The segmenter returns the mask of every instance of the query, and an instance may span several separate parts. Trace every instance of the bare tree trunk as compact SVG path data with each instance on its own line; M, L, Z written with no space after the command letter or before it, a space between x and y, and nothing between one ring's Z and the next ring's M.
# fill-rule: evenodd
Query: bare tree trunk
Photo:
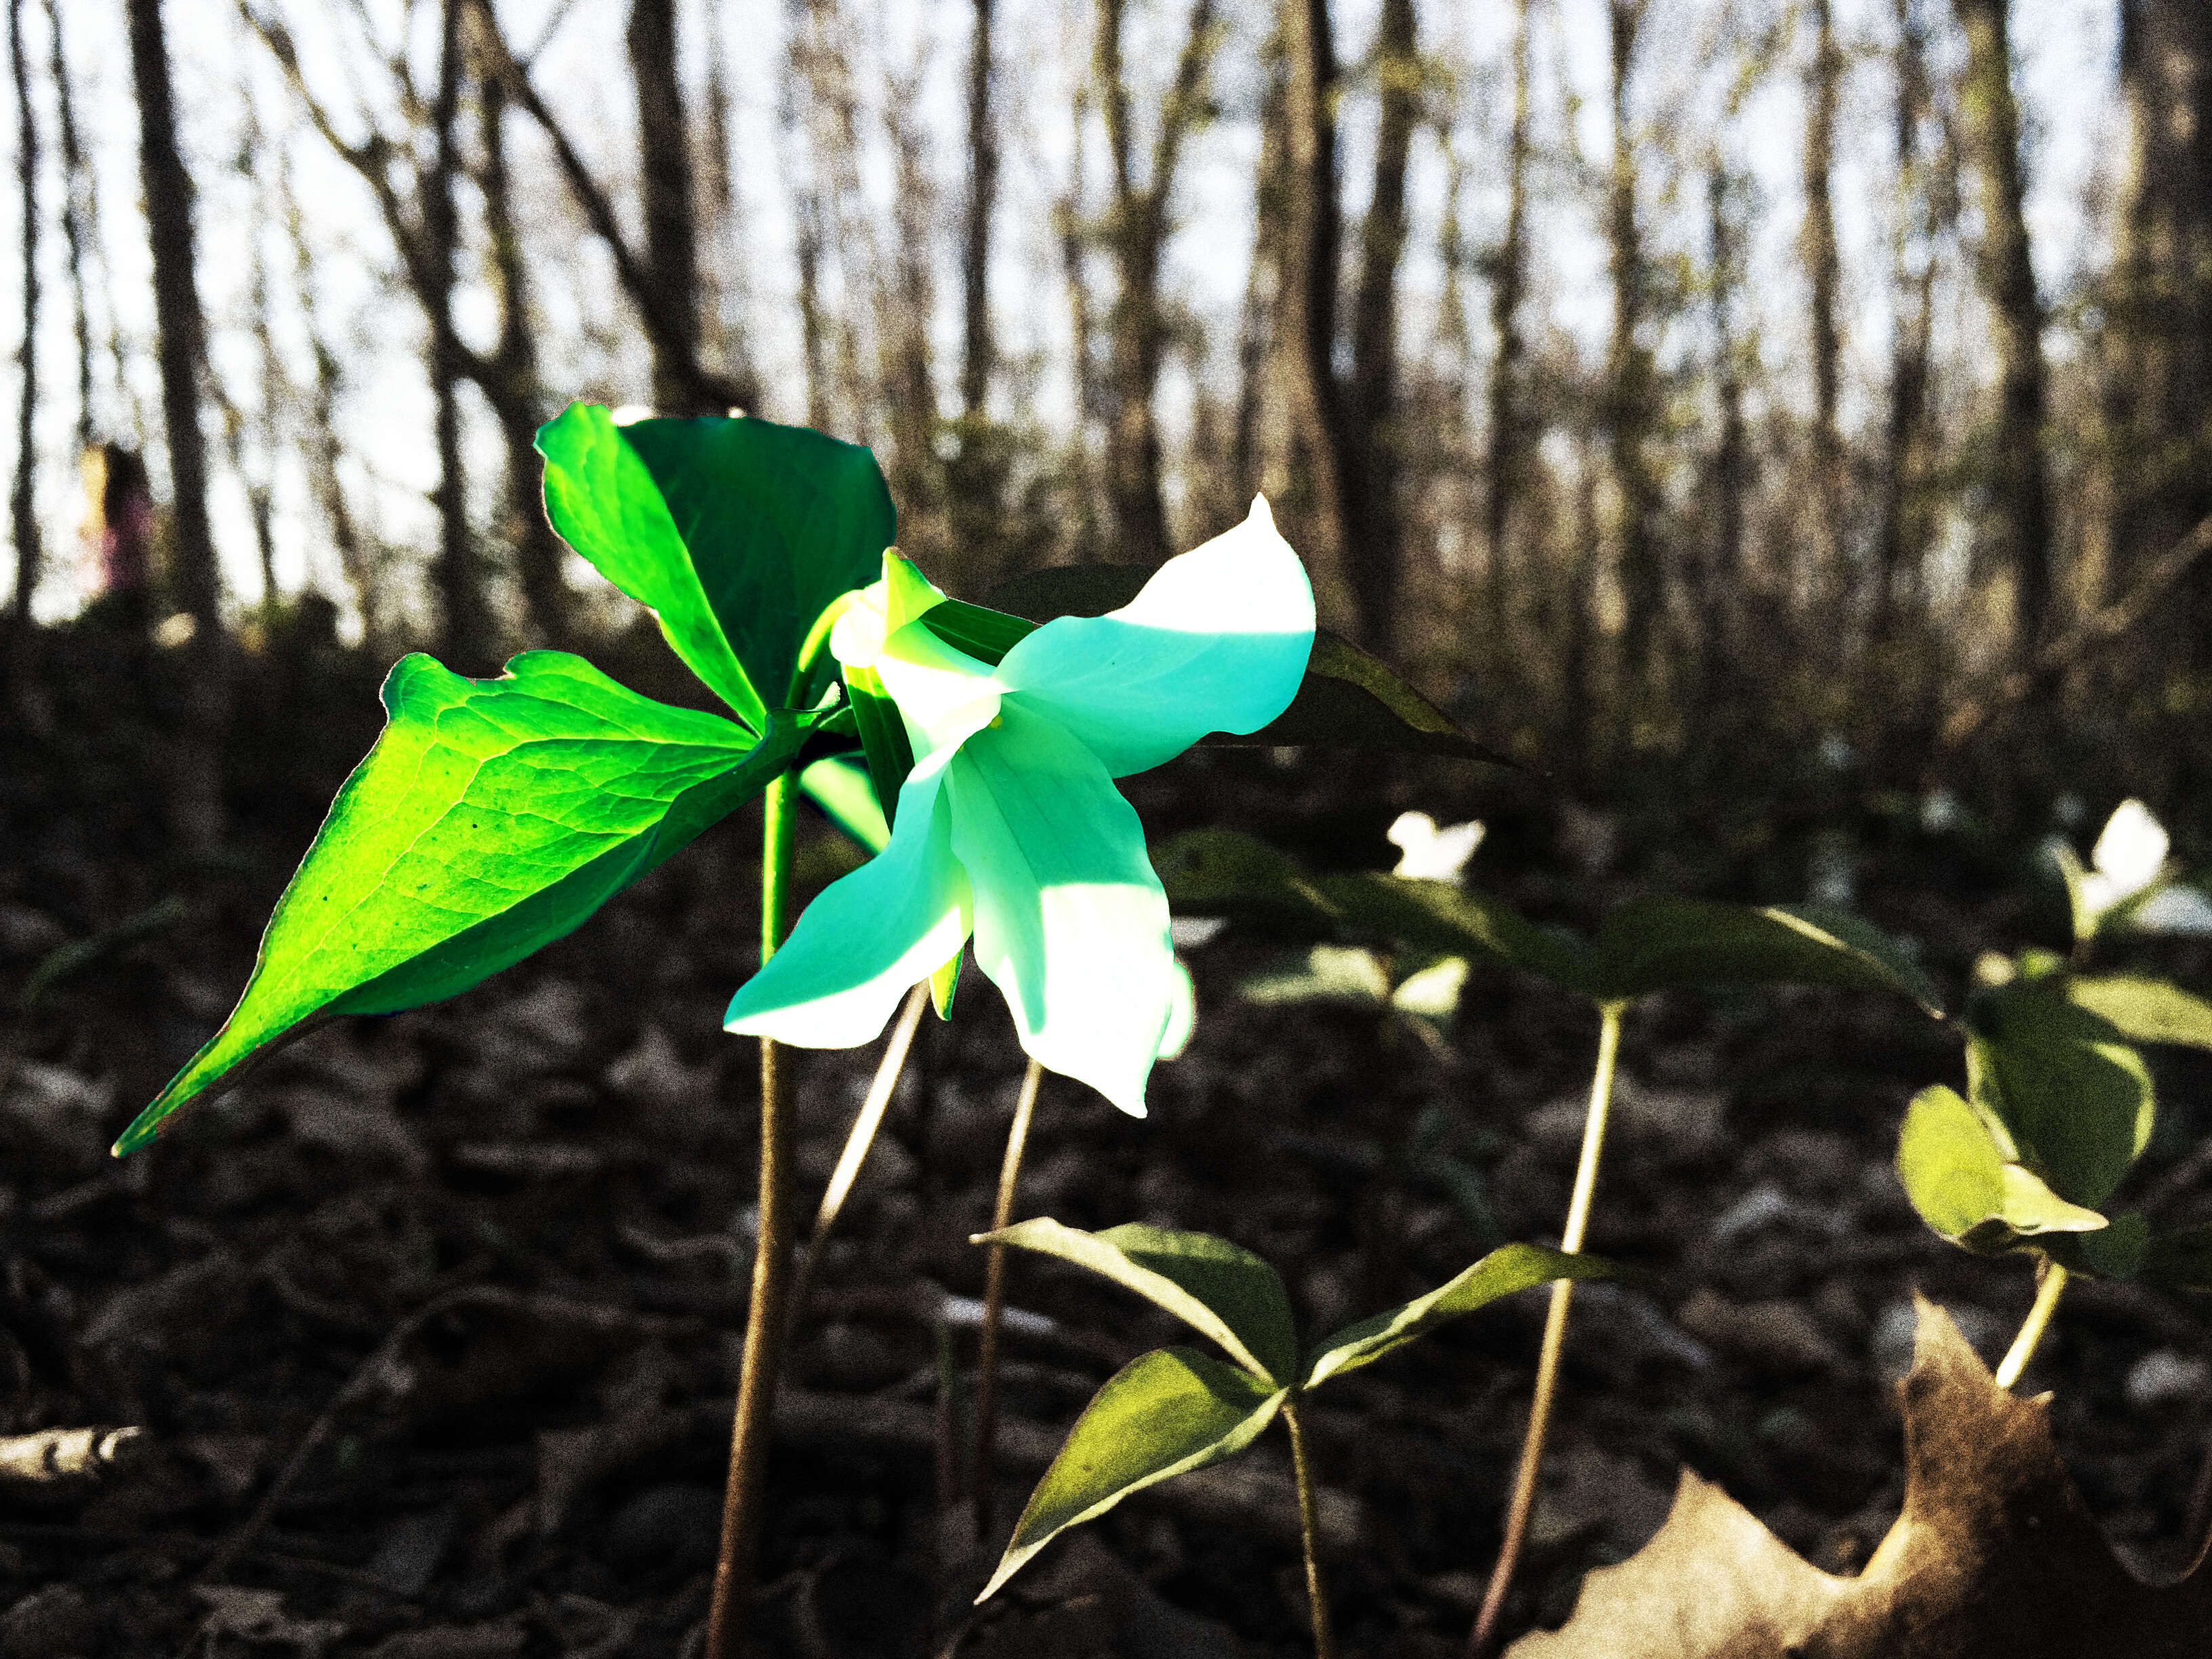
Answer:
M1262 489L1261 417L1263 404L1269 401L1270 370L1276 359L1276 319L1283 283L1286 94L1286 65L1279 31L1271 33L1262 51L1263 90L1260 117L1261 141L1255 179L1255 230L1237 341L1238 386L1231 444L1230 465L1240 507Z
M1926 25L1919 0L1893 0L1899 32L1894 141L1901 217L1893 259L1893 338L1884 447L1872 635L1878 647L1893 641L1906 582L1917 583L1918 565L1927 544L1926 512L1918 503L1925 467L1934 309L1935 262L1926 246L1942 215L1937 210L1934 182L1923 178L1919 130L1929 110Z
M645 268L667 331L653 337L653 398L659 413L678 415L724 412L702 404L689 367L698 360L699 322L696 206L689 127L676 58L676 0L633 0L626 37L637 106L645 240Z
M273 497L283 380L271 319L265 243L269 216L265 187L256 181L250 236L248 307L259 359L258 465L248 468L244 459L245 421L235 407L226 410L231 434L231 465L246 489L262 586L261 610L264 626L274 622L280 594L276 574ZM250 92L246 96L246 120L241 144L246 155L258 157L264 152L264 135Z
M1509 623L1510 556L1507 539L1525 449L1520 421L1525 343L1519 316L1528 284L1527 209L1528 171L1532 151L1531 121L1532 60L1530 0L1516 0L1512 58L1512 116L1507 156L1507 215L1504 235L1495 252L1492 281L1492 320L1496 343L1489 388L1484 526L1491 589L1488 604L1492 624L1502 638Z
M709 3L705 9L708 71L707 83L707 198L717 219L708 240L717 252L709 258L704 287L711 300L708 313L714 325L713 343L723 361L738 401L733 406L757 413L762 408L762 389L751 356L747 316L751 290L745 276L752 256L741 195L730 159L733 137L725 45L720 27L721 7Z
M420 175L422 256L422 299L430 321L429 371L434 404L434 432L441 475L433 497L440 521L440 547L434 575L441 606L441 647L448 666L465 673L488 670L493 652L475 544L470 530L461 448L459 389L464 368L452 319L459 229L454 198L459 163L457 131L463 67L460 15L465 0L442 0L438 82L429 114L434 155L428 170Z
M506 142L507 89L497 77L487 75L478 82L480 188L489 251L487 274L498 308L500 331L489 366L500 386L496 395L488 395L506 449L506 489L518 579L534 635L540 644L558 647L568 643L569 596L562 574L563 553L543 508L540 459L533 447L536 427L547 414L536 348L527 270L513 206Z
M1376 54L1381 105L1369 210L1362 226L1360 272L1352 319L1352 373L1348 398L1352 455L1363 511L1355 532L1361 540L1350 571L1364 634L1376 649L1389 647L1395 625L1404 565L1399 498L1402 470L1398 413L1396 280L1407 237L1406 178L1413 133L1421 114L1421 71L1413 0L1382 0Z
M1745 527L1749 477L1744 353L1735 309L1744 283L1745 236L1732 201L1741 187L1720 156L1715 155L1707 178L1711 305L1718 429L1711 465L1711 541L1698 598L1704 635L1704 671L1700 677L1709 704L1725 702L1736 643L1732 608L1745 583Z
M1122 62L1123 0L1099 0L1095 68L1102 97L1115 194L1109 233L1117 270L1116 296L1109 318L1113 405L1108 435L1108 471L1121 562L1152 565L1171 551L1161 483L1162 453L1156 410L1157 386L1164 361L1167 331L1159 299L1159 269L1182 147L1201 111L1215 33L1213 0L1194 0L1174 80L1163 102L1149 179L1140 184L1135 175L1129 101Z
M1602 416L1619 495L1620 573L1626 607L1623 643L1624 669L1632 687L1648 690L1655 671L1666 593L1659 526L1660 486L1650 448L1654 420L1654 374L1650 350L1638 340L1650 283L1638 211L1638 169L1630 118L1630 85L1638 37L1650 0L1608 0L1613 146L1605 222L1614 302Z
M33 501L36 471L33 420L37 400L36 339L40 303L37 181L40 157L38 131L31 102L27 59L22 25L25 0L9 0L9 31L11 68L19 111L18 167L21 199L23 327L18 361L21 377L17 429L18 451L10 501L11 529L17 555L14 608L17 623L28 626L33 594L41 574L42 551Z
M55 90L60 155L65 189L62 222L72 301L77 392L76 446L80 454L91 448L95 430L93 407L93 342L86 270L87 247L96 240L92 179L76 125L72 81L67 62L58 0L47 0L51 75Z
M1968 57L1963 94L1966 144L1979 179L1984 234L1979 260L1981 285L1992 313L1999 366L1999 414L1990 498L1994 538L2015 581L2015 651L2024 660L2033 657L2047 624L2053 584L2053 527L2042 428L2045 415L2045 369L2041 337L2044 313L2035 283L2023 207L2019 115L2009 78L2008 0L1953 0L1967 38Z
M204 326L197 286L191 183L179 150L161 0L126 0L129 37L140 124L141 177L151 254L164 414L172 480L173 578L182 608L194 621L182 731L174 747L167 798L172 833L189 850L210 851L223 837L224 811L220 775L222 735L228 708L228 653L219 607L220 580L207 508L206 464L200 416L198 374L204 357Z
M1392 619L1375 604L1395 588L1395 574L1363 570L1376 513L1349 401L1334 368L1341 217L1338 195L1335 108L1341 89L1327 0L1284 0L1281 27L1290 70L1286 92L1288 169L1283 298L1294 428L1311 490L1311 520L1303 528L1313 563L1329 574L1356 617L1355 631L1365 643L1382 645Z
M2130 148L2115 272L2115 419L2123 459L2112 538L2118 574L2127 576L2157 557L2212 509L2212 10L2197 0L2121 0L2121 76L2130 113ZM2191 586L2187 637L2203 642L2212 626L2212 579L2201 563ZM2212 653L2200 643L2192 653L2200 665Z
M981 415L986 404L994 357L988 291L990 239L999 163L998 141L991 100L994 71L992 32L995 0L974 0L968 86L969 191L963 253L963 343L961 388L963 412L971 418Z
M924 131L918 117L919 74L895 78L886 110L895 165L897 246L888 288L878 298L882 398L888 408L893 448L890 483L904 512L918 513L933 505L937 494L933 450L937 408L930 327L934 310L934 285L931 256L937 194L928 164Z
M335 351L321 331L312 281L307 280L313 262L291 176L288 147L279 145L279 185L281 206L295 262L295 283L303 323L315 363L315 375L308 404L309 434L308 469L311 485L344 579L353 590L362 627L362 645L373 654L380 653L385 638L380 570L370 554L351 513L341 475L344 451L336 417L343 376Z
M1071 109L1073 141L1067 191L1054 207L1054 219L1070 309L1072 374L1076 418L1070 453L1075 510L1068 541L1069 551L1079 562L1100 557L1102 538L1091 472L1089 434L1103 403L1097 369L1096 324L1085 264L1091 237L1085 218L1085 140L1090 107L1090 82L1078 79Z
M1808 549L1820 565L1808 587L1831 615L1848 591L1843 522L1845 502L1842 439L1838 424L1840 333L1838 313L1840 273L1832 189L1836 113L1844 63L1833 32L1832 0L1810 0L1815 42L1806 90L1807 119L1803 159L1803 183L1807 203L1801 243L1810 291L1810 332L1814 386L1814 461L1815 514ZM1841 645L1840 630L1826 630L1831 644Z

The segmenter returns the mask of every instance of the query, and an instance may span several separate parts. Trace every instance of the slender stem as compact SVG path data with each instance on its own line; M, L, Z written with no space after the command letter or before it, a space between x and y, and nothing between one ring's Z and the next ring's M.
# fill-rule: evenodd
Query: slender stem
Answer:
M1281 1413L1290 1437L1299 1508L1305 1572L1317 1659L1335 1659L1336 1646L1319 1557L1320 1533L1317 1486L1312 1475L1302 1422L1295 1404L1285 1402Z
M805 1253L799 1261L787 1302L787 1340L804 1310L829 1238L878 1131L900 1079L929 992L926 981L917 983L909 993L825 1190Z
M1553 1285L1526 1434L1506 1519L1504 1536L1467 1651L1470 1659L1480 1659L1492 1650L1504 1601L1526 1540L1555 1395L1573 1290L1573 1281L1562 1279ZM1562 1239L1562 1249L1571 1253L1582 1248L1593 1199L1608 1116L1625 1003L1602 1004L1600 1041L1579 1162Z
M2042 1265L2037 1297L2014 1340L1995 1373L1996 1386L2008 1390L2017 1382L2044 1334L2069 1279L2068 1270L2056 1261L2046 1259Z
M1005 1286L1006 1246L995 1243L988 1246L984 1301L980 1333L975 1408L973 1489L975 1534L979 1540L987 1540L994 1525L998 1354ZM1011 1225L1020 1170L1042 1079L1042 1067L1031 1059L1024 1079L1003 1159L994 1216L994 1231Z
M786 1071L781 1044L761 1040L761 1152L756 1255L745 1344L736 1403L721 1529L703 1659L735 1659L747 1650L750 1605L762 1525L763 1489L777 1371L780 1364L795 1232L792 1191L793 1122L786 1096ZM762 961L769 960L784 935L794 831L795 781L787 772L770 783L765 792L762 894Z

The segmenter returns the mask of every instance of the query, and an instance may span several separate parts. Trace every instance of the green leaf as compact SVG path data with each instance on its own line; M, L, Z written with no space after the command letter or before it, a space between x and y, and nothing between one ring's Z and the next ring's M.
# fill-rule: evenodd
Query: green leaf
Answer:
M2056 1232L2081 1232L2104 1228L2107 1221L2099 1212L2069 1204L2027 1169L2006 1158L2004 1149L1974 1109L1951 1089L1938 1085L1920 1091L1910 1104L1901 1129L1896 1160L1897 1172L1914 1207L1931 1230L1951 1242L1986 1255L2012 1249L2021 1238Z
M1613 1265L1587 1255L1564 1253L1544 1247L1516 1243L1501 1246L1431 1292L1337 1331L1321 1343L1299 1386L1310 1390L1331 1377L1373 1362L1441 1324L1472 1312L1504 1296L1551 1280L1600 1279L1615 1275Z
M2212 1005L2166 981L2141 976L2118 975L2106 977L2075 977L2068 983L2067 996L2075 1005L2104 1018L2130 1041L2212 1049Z
M1326 936L1337 933L1342 920L1338 911L1291 858L1253 837L1231 830L1201 830L1175 836L1152 850L1152 861L1175 910L1248 916Z
M1577 994L1589 994L1593 982L1590 951L1574 936L1531 923L1503 901L1444 882L1404 878L1368 872L1313 877L1282 853L1239 832L1206 829L1175 836L1155 850L1154 864L1177 910L1247 916L1311 933L1364 934L1437 957L1462 957L1518 968Z
M1859 918L1835 909L1808 906L1757 908L1670 896L1633 900L1609 914L1601 929L1596 947L1595 993L1602 1000L1626 1000L1659 990L1713 984L1800 984L1899 993L1917 1001L1931 1015L1941 1015L1941 997L1931 982L1892 939Z
M389 720L374 748L341 789L315 842L276 907L243 998L228 1021L116 1143L118 1156L146 1145L172 1114L313 1018L396 1012L456 994L574 929L605 902L760 790L798 751L805 720L775 723L760 742L720 716L667 707L629 691L576 656L541 651L517 656L499 678L465 680L420 654L398 663L383 688Z
M1001 1231L975 1236L977 1243L1002 1243L1056 1256L1090 1269L1150 1299L1216 1342L1255 1376L1286 1387L1297 1367L1297 1340L1286 1293L1273 1267L1241 1247L1209 1235L1129 1224L1093 1234L1039 1218Z
M1443 956L1470 957L1529 972L1565 990L1585 995L1592 993L1594 965L1588 946L1571 934L1536 926L1500 899L1446 882L1400 878L1376 872L1356 872L1315 878L1312 885L1344 924L1395 943Z
M1270 1388L1246 1373L1188 1349L1171 1348L1145 1354L1112 1377L1094 1397L1032 1495L993 1577L975 1601L984 1601L1060 1532L1102 1515L1134 1492L1230 1456L1249 1444L1269 1425L1285 1401L1287 1390Z
M842 671L871 781L888 828L894 824L899 793L915 763L909 737L902 718L874 669L847 665Z
M870 854L879 853L889 844L890 830L866 767L842 756L816 761L799 773L799 787L838 827Z
M1316 1001L1346 1002L1375 1008L1387 1005L1392 994L1389 979L1375 954L1363 948L1318 945L1312 946L1302 968L1253 975L1239 982L1239 994L1247 1000L1263 1006Z
M2087 891L2087 872L2072 847L2062 838L2055 836L2045 845L2046 854L2061 878L2067 895L2074 937L2077 942L2094 938L2100 918L2089 902Z
M647 420L617 428L602 407L576 403L538 432L548 513L557 532L619 588L655 612L677 653L749 726L763 730L768 699L783 700L808 629L834 599L876 579L883 550L896 539L896 514L879 468L867 448L750 417Z
M1000 663L1012 647L1040 624L1018 617L956 600L945 599L931 607L921 618L925 628L947 644L993 666Z
M2070 1000L2062 981L2023 980L1977 991L1968 1007L1970 1086L1975 1103L2000 1121L2017 1146L2021 1161L2043 1176L2053 1191L2071 1202L2094 1207L2110 1195L2148 1140L2156 1109L2150 1076L2141 1056L2113 1023Z
M1312 746L1431 753L1514 768L1516 763L1480 744L1383 663L1327 629L1317 629L1305 675L1291 704L1275 720L1250 735L1213 733L1200 741L1211 746ZM1130 603L1154 572L1142 566L1080 565L1048 568L1026 573L993 590L986 598L997 612L1042 623L1063 615L1097 617ZM989 656L945 633L949 641L995 663L1012 641Z

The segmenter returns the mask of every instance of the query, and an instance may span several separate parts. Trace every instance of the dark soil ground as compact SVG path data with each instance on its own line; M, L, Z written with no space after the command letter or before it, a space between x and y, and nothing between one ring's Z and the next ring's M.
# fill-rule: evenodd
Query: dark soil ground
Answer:
M94 1425L146 1431L103 1479L0 1485L0 1655L678 1656L702 1620L749 1269L756 1060L719 1017L755 959L753 835L741 817L526 965L446 1006L318 1030L141 1157L111 1162L108 1140L228 1012L272 900L341 775L374 735L376 667L319 647L272 653L248 678L231 774L235 857L180 864L161 832L163 706L61 641L0 757L0 1434ZM2026 1263L1972 1259L1924 1231L1889 1170L1902 1103L1960 1066L1950 1033L1899 1002L1812 992L1652 998L1627 1023L1618 1121L1589 1245L1646 1275L1579 1297L1553 1448L1514 1627L1565 1618L1583 1571L1630 1553L1659 1525L1684 1464L1719 1481L1820 1566L1850 1570L1883 1534L1900 1498L1899 1427L1890 1385L1910 1359L1911 1292L1930 1294L1994 1357L2028 1304ZM763 1582L769 1652L821 1657L1296 1655L1309 1650L1284 1445L1141 1497L1055 1547L981 1612L969 1509L946 1501L964 1423L987 1216L1021 1063L995 991L972 977L949 1025L931 1021L799 1327L775 1455ZM1141 1124L1065 1079L1047 1079L1019 1209L1091 1228L1139 1219L1225 1234L1279 1266L1307 1328L1328 1328L1433 1285L1504 1239L1554 1237L1566 1203L1597 1024L1591 1012L1534 983L1478 971L1447 1054L1355 1010L1250 1006L1234 987L1286 947L1233 932L1192 955L1202 1012L1190 1054L1158 1072ZM1445 1656L1463 1642L1497 1542L1543 1309L1527 1293L1332 1387L1309 1414L1330 1504L1332 1591L1349 1654ZM2196 1316L2125 1286L2073 1291L2028 1382L2055 1391L2057 1437L2091 1506L2141 1571L2174 1572L2203 1533L2210 1342ZM997 1515L1003 1531L1081 1405L1120 1363L1182 1334L1103 1282L1026 1257L1013 1264ZM1236 756L1186 761L1132 790L1156 829L1223 820L1379 860L1379 827L1402 805L1450 811L1452 781ZM2003 884L2004 861L1902 836L1862 860L1861 902L1915 940L1953 993L1978 950L2017 947L2039 913ZM1574 921L1711 848L1607 857L1589 817L1528 798L1507 805L1470 876L1547 918ZM2138 1184L2175 1219L2212 1218L2196 1144L2208 1073L2165 1069L2166 1125ZM802 1170L810 1204L838 1153L876 1051L801 1056ZM33 970L70 940L106 940L17 1014ZM800 858L817 885L853 856L816 825Z

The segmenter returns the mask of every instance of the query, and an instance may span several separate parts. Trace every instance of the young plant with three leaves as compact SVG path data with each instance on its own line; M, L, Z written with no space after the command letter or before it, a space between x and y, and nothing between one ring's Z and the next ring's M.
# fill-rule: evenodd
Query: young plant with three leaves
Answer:
M2113 1200L2152 1139L2158 1113L2154 1078L2144 1049L2165 1045L2212 1049L2212 1004L2155 977L2084 972L2096 940L2119 933L2194 932L2212 910L2195 891L2163 881L2166 835L2140 802L2126 802L2112 815L2086 870L2062 842L2052 850L2068 889L2076 938L2070 957L2033 948L2011 959L1991 952L1979 960L1964 1015L1966 1096L1940 1085L1922 1091L1908 1106L1895 1162L1906 1193L1929 1228L1977 1255L2028 1254L2037 1262L2038 1297L1996 1376L2000 1387L2014 1385L2040 1340L2071 1276L2134 1279L2157 1288L2186 1292L2212 1291L2212 1227L2156 1233L2143 1211L2118 1208Z
M342 792L272 916L246 991L230 1018L116 1142L118 1156L146 1146L198 1100L290 1037L340 1014L396 1012L463 992L578 927L610 898L756 795L764 796L761 957L779 971L732 1024L763 1033L758 1243L707 1652L720 1659L739 1643L793 1251L791 1118L773 1013L793 1014L799 1041L857 1027L805 1024L790 991L823 966L811 943L782 968L793 828L794 768L860 735L895 803L912 767L919 839L890 837L872 890L920 927L925 972L955 959L945 901L992 943L986 969L1003 969L1026 1043L1127 1103L1141 1098L1139 1051L1167 1026L1156 975L1099 1018L1103 1040L1036 947L1046 935L1128 951L1150 877L1103 769L1154 763L1209 728L1190 711L1200 641L1176 604L1072 630L949 601L935 620L949 653L915 664L915 684L976 693L937 711L955 726L978 705L975 679L1033 633L1024 680L970 732L890 713L879 656L935 593L891 552L896 517L881 472L866 448L754 419L648 420L618 427L603 408L578 404L539 432L549 519L572 548L655 617L672 648L727 708L727 716L671 708L629 691L567 653L526 652L498 678L469 681L419 654L402 660L386 684L386 728ZM1480 752L1375 661L1340 644L1310 668L1310 599L1301 622L1239 593L1235 609L1275 672L1225 723L1249 732L1291 704L1272 743L1340 726L1403 733L1426 747ZM1153 696L1130 732L1085 720L1132 665L1115 651L1146 649ZM1057 823L1059 866L1032 865L1008 802ZM975 857L1026 869L1013 883L973 882L944 856L955 826ZM964 813L936 811L963 771L978 781ZM827 648L840 627L847 641L842 703ZM1114 826L1104 836L1076 833L1092 817ZM864 601L860 592L881 569L891 577ZM1004 741L969 744L985 726Z
M1936 1015L1941 1002L1933 986L1896 943L1858 917L1820 906L1753 907L1661 896L1630 901L1607 915L1594 941L1535 924L1498 899L1451 882L1367 872L1314 874L1266 844L1231 831L1199 830L1178 838L1160 853L1168 888L1177 906L1195 913L1253 915L1330 938L1376 938L1404 951L1519 969L1592 1003L1600 1018L1599 1042L1581 1151L1560 1244L1578 1253L1587 1233L1607 1125L1623 1016L1638 999L1662 991L1714 985L1800 984L1904 994ZM1498 1626L1532 1513L1571 1304L1572 1282L1563 1279L1553 1286L1524 1444L1506 1519L1504 1538L1470 1643L1470 1651L1486 1651Z
M1299 1411L1308 1395L1335 1376L1376 1360L1442 1324L1535 1284L1607 1276L1610 1267L1591 1258L1521 1243L1504 1245L1432 1291L1305 1345L1298 1341L1284 1282L1270 1265L1241 1247L1210 1235L1128 1224L1093 1234L1039 1218L980 1236L977 1241L1053 1255L1093 1271L1153 1302L1217 1344L1232 1364L1183 1346L1157 1350L1130 1363L1099 1389L1026 1504L1000 1562L977 1600L985 1600L1060 1533L1105 1513L1135 1492L1243 1451L1279 1416L1291 1443L1314 1639L1318 1659L1334 1659L1335 1645L1321 1568L1318 1488Z

